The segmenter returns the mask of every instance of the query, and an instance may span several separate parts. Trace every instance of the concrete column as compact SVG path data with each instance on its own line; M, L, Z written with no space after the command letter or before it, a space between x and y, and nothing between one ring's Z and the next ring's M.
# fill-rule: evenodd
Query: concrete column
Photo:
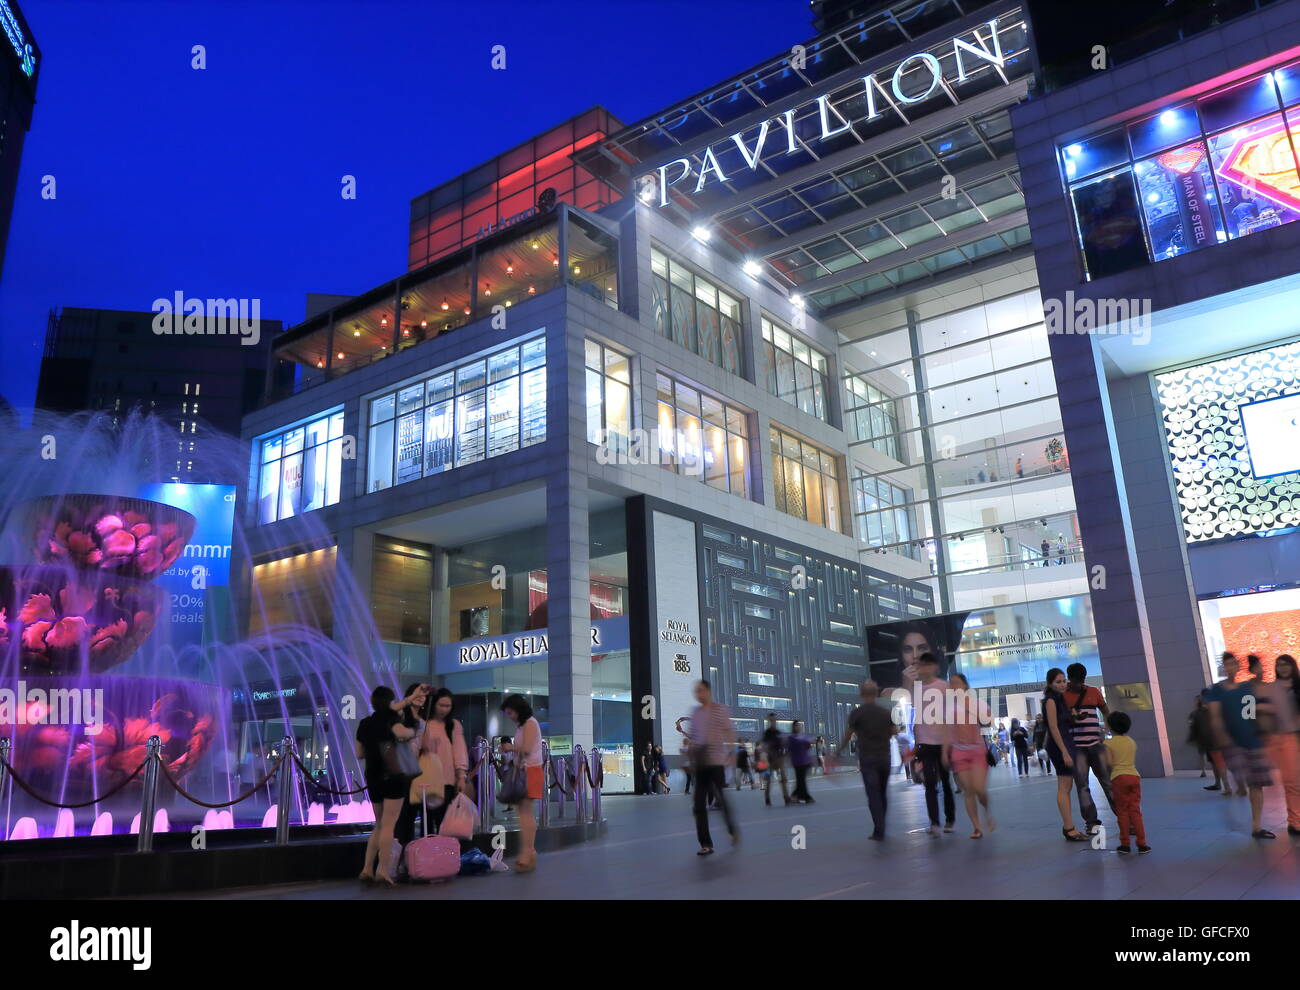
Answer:
M1148 684L1155 711L1128 711L1133 719L1132 736L1138 745L1138 770L1145 776L1165 776L1171 769L1170 744L1162 704L1140 570L1135 555L1122 461L1118 458L1115 431L1102 364L1092 335L1055 333L1048 336L1052 356L1088 576L1103 682L1108 687L1120 684Z
M431 621L430 625L431 655L437 645L452 641L450 609L449 564L449 555L446 550L440 547L432 547Z
M1185 533L1174 489L1165 430L1153 378L1147 374L1108 382L1120 462L1124 466L1134 553L1140 568L1155 664L1164 708L1162 714L1175 769L1198 769L1200 756L1186 741L1186 716L1193 708L1195 695L1206 685L1205 646L1188 558Z
M549 699L551 732L555 734L572 734L576 743L589 748L593 740L589 557L588 497L585 473L569 472L548 480L547 489L548 654Z

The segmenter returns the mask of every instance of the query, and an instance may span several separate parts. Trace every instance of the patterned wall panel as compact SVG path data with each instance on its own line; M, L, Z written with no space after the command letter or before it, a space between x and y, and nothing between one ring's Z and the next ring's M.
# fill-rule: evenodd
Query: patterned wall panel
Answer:
M934 610L927 588L843 560L821 557L796 545L731 529L715 521L698 525L704 573L700 612L703 634L703 663L722 699L741 723L741 736L754 739L768 711L776 711L780 720L803 719L811 733L837 742L846 716L857 702L856 687L865 674L865 626L898 617L900 607L916 615Z
M1173 465L1175 484L1187 541L1193 543L1263 532L1300 525L1300 472L1258 479L1253 476L1246 435L1239 410L1242 405L1259 400L1300 393L1300 343L1292 343L1155 376Z

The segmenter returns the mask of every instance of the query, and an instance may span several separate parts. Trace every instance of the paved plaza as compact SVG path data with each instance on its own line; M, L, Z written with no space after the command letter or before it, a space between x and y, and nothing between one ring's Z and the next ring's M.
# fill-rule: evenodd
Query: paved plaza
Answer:
M1269 788L1264 824L1279 836L1270 842L1250 838L1248 801L1205 792L1196 774L1144 781L1144 813L1152 854L1117 856L1113 836L1106 851L1063 841L1054 802L1055 778L1038 775L1017 780L1005 765L990 772L990 797L998 829L981 840L972 840L959 795L957 828L937 838L918 831L926 826L923 790L896 776L890 786L889 834L883 843L867 841L870 823L857 774L813 778L814 805L764 807L761 792L729 790L728 797L742 827L742 843L734 849L727 843L720 813L710 815L718 853L698 858L689 798L681 794L606 798L604 812L610 827L602 839L541 856L536 873L458 878L454 882L383 889L338 881L231 890L198 896L263 899L499 899L503 897L631 899L1071 899L1184 899L1188 901L1293 898L1300 894L1300 856L1296 840L1287 835L1280 788ZM798 825L805 830L806 848L794 849ZM1113 830L1114 817L1103 810L1104 825ZM1093 787L1099 806L1105 798Z

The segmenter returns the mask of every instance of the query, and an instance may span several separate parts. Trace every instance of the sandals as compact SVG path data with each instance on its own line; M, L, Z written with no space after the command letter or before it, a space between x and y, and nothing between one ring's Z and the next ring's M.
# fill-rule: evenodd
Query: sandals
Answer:
M979 839L983 838L983 832L977 827L970 836L971 839Z
M1272 832L1266 829L1260 829L1252 832L1252 837L1256 839L1275 839L1276 835Z
M1062 830L1065 841L1076 842L1085 842L1089 841L1088 837L1080 832L1076 829L1067 829L1063 828Z

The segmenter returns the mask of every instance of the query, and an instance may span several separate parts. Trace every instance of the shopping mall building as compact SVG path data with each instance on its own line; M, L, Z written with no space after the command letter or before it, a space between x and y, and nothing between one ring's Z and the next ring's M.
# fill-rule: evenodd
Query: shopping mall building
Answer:
M1299 390L1287 316L1300 190L1290 153L1285 62L1300 50L1300 26L1276 5L1170 39L1107 70L1051 87L1033 49L1030 12L1017 2L817 3L819 35L630 126L597 107L412 200L408 272L354 299L335 300L277 339L276 356L297 371L243 426L253 449L244 504L247 626L309 621L344 642L383 641L373 678L404 683L429 676L453 689L472 733L495 732L503 694L530 693L552 740L602 746L609 790L631 790L631 755L653 741L675 755L694 680L711 679L742 737L754 738L767 711L837 740L864 675L897 685L903 643L918 630L978 687L997 689L1002 715L1033 715L1047 668L1079 661L1135 719L1147 774L1190 764L1181 726L1213 650L1244 613L1287 607L1286 599L1219 595L1295 583L1286 459L1300 444L1267 443L1249 464L1237 406ZM1043 306L1077 299L1151 299L1151 336L1048 333ZM1276 437L1290 422L1284 402L1257 407L1261 436ZM362 608L339 607L345 582ZM1177 143L1159 143L1170 112ZM1219 95L1241 81L1259 93Z

